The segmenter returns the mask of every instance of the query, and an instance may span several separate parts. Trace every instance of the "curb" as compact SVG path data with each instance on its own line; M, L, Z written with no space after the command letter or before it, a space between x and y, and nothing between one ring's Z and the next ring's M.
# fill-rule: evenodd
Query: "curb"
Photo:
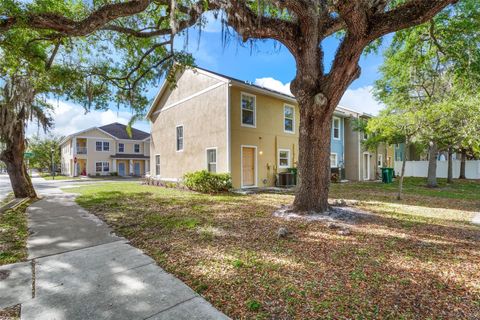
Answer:
M15 198L0 208L0 214L6 211L7 210L15 210L30 200L30 198Z

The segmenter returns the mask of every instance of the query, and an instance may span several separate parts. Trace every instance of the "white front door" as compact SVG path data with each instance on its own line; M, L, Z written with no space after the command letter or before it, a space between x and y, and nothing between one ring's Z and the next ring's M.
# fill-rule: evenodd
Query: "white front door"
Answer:
M363 179L365 180L369 180L370 178L370 154L368 153L364 153L363 156L364 157L363 162Z

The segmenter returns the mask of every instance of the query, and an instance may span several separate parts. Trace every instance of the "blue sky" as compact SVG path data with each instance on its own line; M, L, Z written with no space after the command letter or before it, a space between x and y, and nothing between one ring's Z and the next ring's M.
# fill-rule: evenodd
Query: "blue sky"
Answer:
M236 37L231 37L226 44L222 44L221 22L209 15L207 25L203 28L200 36L198 29L192 28L188 30L188 43L186 35L178 36L175 43L176 49L185 49L193 55L198 66L213 71L280 91L289 92L289 84L295 74L295 62L292 56L286 48L272 40L262 41L255 41L253 49L249 44L242 44ZM54 117L55 123L54 135L65 135L91 127L103 125L113 122L127 123L131 115L127 109L119 110L115 107L107 111L92 111L86 114L83 108L70 102L60 101L54 101L55 111ZM374 82L378 77L378 67L383 63L382 50L387 46L386 42L380 49L378 54L372 54L362 57L361 62L362 73L359 79L355 80L345 94L340 105L368 113L374 114L381 108L380 104L374 100L371 94L371 89ZM339 39L332 37L325 40L322 45L325 53L325 66L329 68L338 46ZM133 125L142 130L149 131L149 122L143 121ZM148 93L149 98L153 98L159 88L152 88ZM26 134L31 135L38 131L31 125Z
M223 47L220 21L211 20L200 36L200 44L198 44L198 30L190 29L187 50L194 55L197 65L204 68L244 80L254 82L257 78L271 77L284 83L288 83L295 77L295 62L293 57L286 48L271 40L255 42L255 48L251 49L249 44L240 44L237 39L230 39L229 44ZM361 58L362 76L351 85L351 90L371 85L378 77L377 69L383 62L381 52L377 54L370 54ZM330 37L324 41L323 46L325 54L325 66L329 68L338 46L339 40L334 37ZM176 48L183 48L184 39L177 39Z

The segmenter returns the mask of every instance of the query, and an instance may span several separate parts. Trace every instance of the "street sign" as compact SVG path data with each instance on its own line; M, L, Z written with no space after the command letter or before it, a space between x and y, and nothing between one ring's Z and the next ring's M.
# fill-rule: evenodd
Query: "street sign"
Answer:
M33 153L31 152L25 152L24 154L24 158L27 159L29 159L33 157Z

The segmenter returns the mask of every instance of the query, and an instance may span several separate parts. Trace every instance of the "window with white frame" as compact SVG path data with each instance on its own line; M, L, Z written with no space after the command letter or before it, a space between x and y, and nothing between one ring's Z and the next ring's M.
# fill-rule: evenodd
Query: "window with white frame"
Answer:
M242 93L241 96L241 117L242 125L244 126L248 126L255 127L256 125L256 98L255 96Z
M335 117L333 119L333 138L339 140L340 138L340 119Z
M290 166L290 150L288 149L279 149L278 152L278 167L281 168L289 168Z
M207 170L212 173L216 173L216 164L217 166L216 157L216 151L218 151L214 148L210 149L208 149L206 150L207 156Z
M284 108L284 130L285 132L294 133L295 129L295 111L294 107L289 105L285 105Z
M134 153L140 153L140 144L134 144Z
M331 153L330 158L330 167L333 168L337 168L338 166L338 158L336 153Z
M379 167L383 167L383 156L382 154L378 154L378 163L377 163Z
M178 151L182 151L184 146L184 135L183 126L177 126L176 129L176 150Z
M119 143L118 148L118 152L123 153L125 149L125 147L124 143Z
M110 149L110 142L104 141L96 141L96 151L109 151Z
M158 176L160 176L160 155L155 155L155 174Z
M95 164L97 174L98 173L105 172L109 172L109 162L96 162Z

